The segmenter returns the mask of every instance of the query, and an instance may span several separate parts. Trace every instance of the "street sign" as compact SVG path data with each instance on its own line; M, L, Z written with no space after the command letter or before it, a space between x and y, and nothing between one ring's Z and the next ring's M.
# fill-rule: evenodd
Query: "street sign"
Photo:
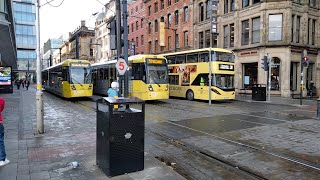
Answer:
M119 59L116 64L116 68L119 74L120 75L124 75L126 71L128 68L128 66L125 60L123 59Z

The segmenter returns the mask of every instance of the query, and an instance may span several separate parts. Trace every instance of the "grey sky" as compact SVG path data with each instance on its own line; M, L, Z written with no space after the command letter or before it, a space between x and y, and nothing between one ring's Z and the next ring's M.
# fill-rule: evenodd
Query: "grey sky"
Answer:
M40 8L40 34L41 48L44 43L50 38L57 38L64 34L74 31L80 24L81 20L90 21L87 24L88 27L94 27L95 17L91 15L96 12L101 12L104 6L96 0L65 0L60 7L53 7L48 4ZM63 0L55 0L49 4L51 4L56 6L60 4ZM40 5L45 4L47 0L40 0ZM98 0L103 3L105 3L109 0Z

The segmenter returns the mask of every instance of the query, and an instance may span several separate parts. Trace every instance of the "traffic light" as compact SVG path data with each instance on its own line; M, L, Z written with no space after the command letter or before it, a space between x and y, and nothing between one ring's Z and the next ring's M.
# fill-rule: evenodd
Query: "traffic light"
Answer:
M110 23L109 27L108 27L110 30L110 49L112 50L116 50L117 48L117 25L116 20L112 20ZM124 42L122 38L122 34L124 33L124 29L122 25L120 31L121 32L120 36L121 42L121 47L125 46L124 45Z
M309 63L309 60L307 56L304 56L302 59L302 63L303 67L308 67Z
M269 66L268 57L266 56L264 56L262 60L261 58L262 62L261 61L262 66L262 69L264 69L264 71L269 71Z

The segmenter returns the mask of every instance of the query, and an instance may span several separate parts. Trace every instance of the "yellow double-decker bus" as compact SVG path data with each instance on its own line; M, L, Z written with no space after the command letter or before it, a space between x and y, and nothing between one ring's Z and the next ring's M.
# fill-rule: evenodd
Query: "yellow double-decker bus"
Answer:
M225 49L215 48L204 48L200 49L164 54L162 55L167 58L169 71L169 88L170 96L175 97L182 97L191 100L197 99L202 100L210 100L209 96L211 93L211 100L220 100L235 99L234 77L235 73L234 52ZM210 82L210 73L211 75L211 92L209 92ZM211 62L211 68L209 67Z
M168 69L167 60L163 56L157 55L135 55L128 58L129 73L128 71L129 81L129 86L128 88L129 96L137 97L143 100L160 100L169 99ZM93 72L93 82L94 86L93 89L95 94L107 95L108 89L113 81L117 80L117 77L115 65L117 60L108 61L92 64Z

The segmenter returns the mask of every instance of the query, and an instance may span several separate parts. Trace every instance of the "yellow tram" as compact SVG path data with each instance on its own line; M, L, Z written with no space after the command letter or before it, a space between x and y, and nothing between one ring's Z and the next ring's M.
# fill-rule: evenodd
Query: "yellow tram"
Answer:
M68 60L62 62L54 66L47 68L42 71L42 82L43 88L47 91L51 92L65 98L84 97L88 97L92 96L93 90L91 66L89 61L85 60L68 59Z

